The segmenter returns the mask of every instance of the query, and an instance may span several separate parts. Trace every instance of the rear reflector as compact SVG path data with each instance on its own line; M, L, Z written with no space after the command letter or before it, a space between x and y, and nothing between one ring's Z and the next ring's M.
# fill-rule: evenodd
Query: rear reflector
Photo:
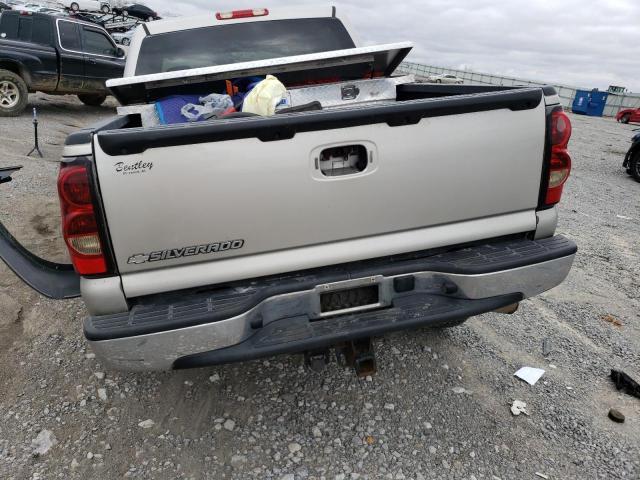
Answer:
M549 161L549 173L547 190L545 197L545 204L548 206L558 203L561 199L564 184L567 180L570 174L571 168L571 159L567 149L572 130L571 123L568 117L564 112L560 106L551 113L551 130L550 134L551 142L551 153Z
M76 271L81 275L89 275L105 273L107 268L100 239L99 231L93 205L88 171L86 165L62 164L60 170L58 178L58 189L61 206L63 236L67 245L70 256Z
M252 9L238 10L227 12L220 12L216 13L216 20L224 20L255 17L265 16L269 14L268 9L264 8L262 9Z

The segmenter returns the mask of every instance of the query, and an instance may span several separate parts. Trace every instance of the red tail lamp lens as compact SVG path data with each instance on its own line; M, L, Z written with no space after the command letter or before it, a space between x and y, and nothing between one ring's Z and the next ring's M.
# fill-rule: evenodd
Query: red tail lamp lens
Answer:
M569 177L571 169L571 159L567 149L572 130L570 119L564 112L560 106L552 112L551 121L551 154L549 162L549 174L547 190L545 197L545 205L553 205L557 203L561 200L564 184Z
M91 205L91 195L87 170L81 166L69 167L60 172L59 184L61 188L60 192L66 202L72 204L79 206Z
M105 273L107 268L100 239L99 230L94 210L89 174L86 165L69 165L61 164L58 180L58 188L61 205L63 235L75 269L80 275L91 275Z
M571 123L567 115L561 110L557 110L552 113L551 132L551 142L553 146L560 146L564 148L567 148L572 131Z

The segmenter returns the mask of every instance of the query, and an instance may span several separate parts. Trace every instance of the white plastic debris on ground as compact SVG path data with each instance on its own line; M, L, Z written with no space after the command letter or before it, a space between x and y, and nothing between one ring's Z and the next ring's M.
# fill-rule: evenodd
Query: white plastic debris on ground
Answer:
M464 394L471 395L473 392L462 387L453 387L452 390L455 394Z
M526 415L528 416L529 414L526 407L526 403L522 401L518 400L514 400L510 408L513 415L516 416L520 415L521 413Z
M46 429L41 431L40 431L36 438L32 440L33 454L36 455L43 455L47 453L57 442L56 438L52 431Z
M525 381L531 385L535 385L536 383L542 376L545 372L545 370L537 368L529 367L523 367L517 371L514 375L519 378Z

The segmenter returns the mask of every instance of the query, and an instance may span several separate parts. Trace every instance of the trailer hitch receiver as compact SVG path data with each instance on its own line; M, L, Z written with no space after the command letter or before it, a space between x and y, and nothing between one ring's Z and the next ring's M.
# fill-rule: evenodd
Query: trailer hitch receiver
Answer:
M372 337L354 340L340 345L336 347L336 356L340 365L354 367L355 372L358 377L364 377L372 375L376 373L377 367L373 345Z

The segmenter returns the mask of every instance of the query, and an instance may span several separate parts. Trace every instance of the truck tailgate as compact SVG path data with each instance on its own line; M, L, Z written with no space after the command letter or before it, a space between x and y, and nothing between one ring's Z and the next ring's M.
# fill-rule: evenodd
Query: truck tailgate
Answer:
M540 89L523 90L405 102L382 106L283 116L277 119L240 119L208 124L101 132L93 137L98 177L114 251L126 295L134 296L227 281L464 242L535 229L545 138L545 107ZM364 157L364 164L342 163L335 147L350 147L347 151ZM279 122L284 126L274 131L268 122Z

